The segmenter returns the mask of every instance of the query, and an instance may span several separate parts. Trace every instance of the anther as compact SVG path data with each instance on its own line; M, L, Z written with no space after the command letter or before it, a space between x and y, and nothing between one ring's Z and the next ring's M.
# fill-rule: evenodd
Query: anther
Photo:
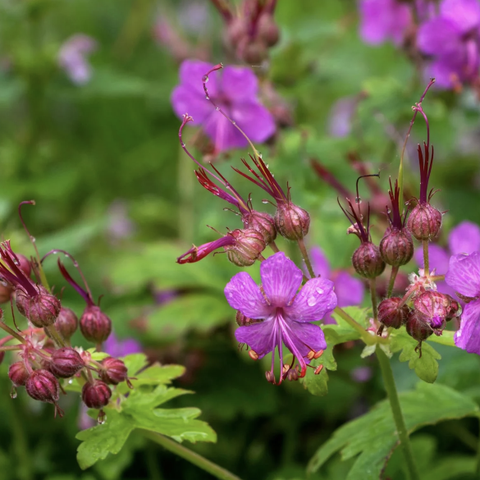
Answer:
M249 353L250 358L252 358L254 360L258 360L259 357L257 353L253 350L249 350L248 355Z

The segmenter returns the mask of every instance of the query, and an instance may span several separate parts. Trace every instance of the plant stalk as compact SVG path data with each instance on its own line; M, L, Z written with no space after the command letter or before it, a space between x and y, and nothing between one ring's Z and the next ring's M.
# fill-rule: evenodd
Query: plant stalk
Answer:
M302 255L302 257L306 265L311 278L315 278L316 276L313 269L305 244L303 239L299 239L297 242Z
M390 298L392 295L395 282L397 274L398 274L399 268L398 266L392 266L391 274L389 282L387 294L387 298Z

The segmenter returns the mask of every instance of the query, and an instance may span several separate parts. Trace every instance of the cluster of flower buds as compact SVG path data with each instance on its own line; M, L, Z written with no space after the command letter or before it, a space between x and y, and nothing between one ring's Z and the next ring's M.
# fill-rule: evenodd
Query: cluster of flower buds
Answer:
M244 0L242 4L237 8L222 0L212 0L213 4L217 7L223 18L226 23L226 31L227 41L229 45L234 51L237 57L247 63L254 64L259 64L268 57L268 48L277 44L280 34L279 29L273 18L276 4L276 0Z
M89 352L72 346L71 339L79 326L82 334L87 340L96 344L98 350L111 333L111 321L93 301L90 291L85 281L85 290L74 281L60 260L58 262L60 271L64 277L86 301L86 307L79 321L75 313L70 309L61 305L61 301L50 291L43 272L42 263L51 253L63 253L72 260L83 280L85 280L77 262L66 252L58 250L51 251L41 259L29 261L26 257L13 251L9 241L5 241L0 244L0 303L13 302L16 306L17 312L27 319L27 328L21 330L16 326L20 316L14 315L15 330L3 322L3 312L0 308L0 327L10 335L0 339L0 355L2 361L6 351L12 351L13 356L8 375L13 384L12 399L17 396L16 388L24 387L28 395L36 400L53 404L55 408L55 414L64 415L58 404L61 392L65 393L61 382L66 379L76 378L82 385L82 400L88 407L100 410L98 418L100 422L104 419L103 408L108 405L112 392L112 387L124 381L131 387L127 374L127 369L123 361L117 358L107 357L100 361L94 360ZM32 271L37 279L43 279L43 283L32 280Z

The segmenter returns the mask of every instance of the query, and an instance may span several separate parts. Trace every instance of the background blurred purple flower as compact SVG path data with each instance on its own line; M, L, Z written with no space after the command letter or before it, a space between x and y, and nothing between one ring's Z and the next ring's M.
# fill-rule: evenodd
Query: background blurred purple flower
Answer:
M127 338L123 340L118 339L113 332L112 332L104 344L104 351L113 357L122 357L130 354L142 352L142 347L140 343L136 340L132 338Z
M65 41L60 50L58 56L58 62L61 68L63 68L74 84L81 85L87 83L90 79L92 74L91 67L86 58L88 54L94 51L97 47L96 41L92 38L84 34L76 34Z
M412 14L408 5L394 0L360 0L359 6L361 22L360 25L360 37L367 43L376 45L387 41L391 41L397 45L401 44L404 37L405 30L412 24Z
M478 77L480 58L480 3L476 0L443 0L440 4L440 14L421 25L418 32L417 39L418 48L424 53L434 58L428 67L428 76L436 78L436 85L442 88L458 87L460 83L472 81Z
M251 69L243 67L227 66L222 71L209 75L208 91L211 98L245 133L254 142L262 142L268 139L275 131L275 124L272 114L257 100L258 81ZM202 82L202 78L214 65L196 60L185 60L180 67L180 84L173 90L171 98L173 108L176 114L181 119L186 112L192 116L196 125L201 125L206 133L213 142L217 152L244 147L248 144L243 136L220 112L216 111L211 102L206 99Z
M451 257L447 274L445 278L447 283L453 290L466 297L469 297L475 300L465 304L461 318L460 329L456 332L454 337L456 346L470 353L475 353L480 355L480 258L480 252L477 251L468 255L455 255Z
M327 278L333 281L339 307L353 306L357 306L361 304L364 296L365 288L363 283L360 279L355 278L345 271L331 272L329 262L320 247L313 247L310 251L310 256L315 274L319 275L323 278ZM332 324L336 323L332 316L330 310L324 318L324 324Z
M368 381L372 378L373 374L373 372L371 368L367 366L361 366L353 369L350 374L352 379L356 382L359 383L364 383Z
M342 98L335 102L330 111L329 118L329 133L331 136L340 138L348 136L351 131L353 117L356 111L358 100L357 96L349 97Z
M446 273L448 269L450 256L460 254L469 254L480 250L480 227L472 222L464 221L451 230L448 239L448 249L439 246L435 244L429 244L429 264L430 270L435 269L437 275L442 275ZM454 290L444 281L436 282L438 292L454 295ZM414 255L415 260L420 267L424 268L423 251L421 248L417 248Z

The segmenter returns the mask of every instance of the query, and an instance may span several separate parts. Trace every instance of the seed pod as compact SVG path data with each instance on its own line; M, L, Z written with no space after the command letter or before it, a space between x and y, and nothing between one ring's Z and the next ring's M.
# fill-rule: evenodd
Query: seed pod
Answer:
M78 319L75 313L71 309L64 307L62 307L58 316L55 322L55 327L65 340L69 340L78 328ZM48 330L47 333L48 336Z
M418 318L422 320L428 324L436 335L440 335L445 327L447 315L449 314L450 301L448 297L440 292L430 290L423 293L416 298L414 302L414 309L416 310Z
M273 18L269 13L263 13L259 18L257 24L257 29L258 35L268 47L272 47L278 42L280 35L280 31Z
M433 334L433 330L426 322L419 318L419 315L414 311L412 311L409 316L406 323L406 330L408 334L420 343L426 339Z
M83 336L89 341L99 344L105 341L111 333L112 325L110 318L104 314L98 306L92 305L86 307L80 319L80 329Z
M101 380L107 384L116 385L128 379L127 373L128 374L127 368L122 360L112 357L107 357L101 361L102 367L103 367L99 374Z
M82 399L85 404L88 408L100 409L108 405L112 392L108 385L102 381L98 380L94 380L92 384L88 382L83 386L82 391Z
M238 57L242 58L245 62L249 64L256 65L261 64L267 57L268 53L266 44L260 38L252 40L248 37L243 37L238 44L236 53Z
M58 381L52 373L44 369L40 369L32 372L25 384L26 390L29 396L36 400L54 404L59 400L60 388Z
M303 239L308 234L310 223L310 216L307 211L296 205L290 202L287 202L278 204L274 219L277 230L281 235L290 240L295 241Z
M378 318L381 323L387 327L392 327L396 329L400 328L406 321L408 317L409 313L409 309L407 305L400 306L402 299L398 297L392 297L384 300L379 304L378 309Z
M427 240L429 241L436 238L439 234L442 222L442 213L437 209L428 203L419 203L411 212L408 219L407 226L412 235L419 241Z
M49 371L59 378L68 378L73 376L85 366L83 359L75 349L68 347L65 347L54 350L49 366Z
M250 266L256 261L265 248L265 243L263 239L263 235L257 231L252 229L247 229L241 230L237 229L230 233L235 239L235 244L225 246L224 249L227 253L228 260L238 266Z
M242 216L242 221L244 225L245 229L252 229L262 234L265 245L267 245L275 240L277 233L274 218L269 214L265 212L259 212L254 210L247 213Z
M398 267L399 266L407 264L412 258L414 251L413 241L410 233L405 229L399 230L395 228L389 228L382 239L379 246L380 251L383 261L389 265Z
M385 270L385 263L382 259L380 252L377 246L370 242L363 242L355 251L352 258L352 263L357 273L366 278L373 279L380 275Z
M12 364L11 364L9 368L8 375L10 379L15 387L25 386L26 382L30 375L25 365L24 361L18 361Z
M34 296L29 295L23 288L17 288L15 292L17 310L23 315L35 326L39 328L46 327L53 325L60 311L61 305L60 301L53 295L47 292L47 290L42 286L37 286L38 294Z

